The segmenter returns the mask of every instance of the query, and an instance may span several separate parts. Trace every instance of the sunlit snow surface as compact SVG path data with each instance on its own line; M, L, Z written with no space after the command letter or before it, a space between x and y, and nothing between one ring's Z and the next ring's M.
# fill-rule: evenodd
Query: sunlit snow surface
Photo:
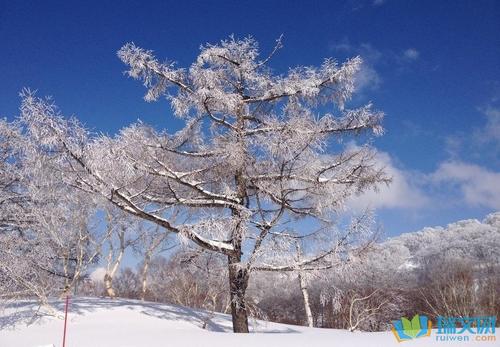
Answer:
M91 298L71 299L66 347L106 347L203 346L231 347L250 346L290 347L295 346L340 346L344 347L355 346L402 346L396 340L391 332L371 333L351 333L343 330L317 329L251 320L251 329L253 333L246 335L231 333L231 317L223 314L212 315L206 312L178 306L131 300L114 300ZM28 302L19 302L0 311L0 347L62 346L63 319L50 316L43 316L33 321L33 317L38 307ZM443 345L431 337L404 342L405 347L420 346ZM53 303L62 313L64 305L63 300ZM475 344L462 342L459 346L469 346ZM495 345L489 342L482 345Z

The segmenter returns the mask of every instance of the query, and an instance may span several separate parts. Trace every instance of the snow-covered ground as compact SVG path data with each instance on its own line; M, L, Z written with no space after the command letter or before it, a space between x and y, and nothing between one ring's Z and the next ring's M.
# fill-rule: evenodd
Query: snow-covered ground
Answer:
M276 347L333 346L351 347L374 346L380 347L400 345L391 332L369 333L351 333L343 330L317 329L259 321L251 321L252 334L231 334L231 317L223 314L212 315L205 312L177 306L130 300L111 300L92 298L78 298L71 301L68 325L66 347L133 347L176 346L184 347L197 346L237 347L242 346ZM63 320L52 316L44 316L33 321L33 317L36 307L29 302L19 302L15 305L0 311L0 347L15 347L62 346ZM427 338L421 338L403 343L405 347L451 344L444 342L436 342L432 336ZM473 342L467 343L461 342L459 346L470 346L478 344ZM62 313L63 301L54 304ZM483 343L482 345L494 345L494 343Z

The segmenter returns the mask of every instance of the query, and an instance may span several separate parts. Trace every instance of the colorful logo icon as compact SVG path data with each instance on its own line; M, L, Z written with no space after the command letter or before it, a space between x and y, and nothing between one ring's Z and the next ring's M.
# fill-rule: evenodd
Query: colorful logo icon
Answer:
M432 327L432 323L426 316L417 314L410 320L403 316L400 320L393 321L393 326L391 330L394 334L398 342L406 341L421 337L430 336L431 331Z

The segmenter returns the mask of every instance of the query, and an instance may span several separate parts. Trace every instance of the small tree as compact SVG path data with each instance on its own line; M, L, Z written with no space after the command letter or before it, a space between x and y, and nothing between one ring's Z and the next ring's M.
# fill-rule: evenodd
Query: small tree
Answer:
M303 301L304 310L308 327L314 327L314 319L311 304L309 286L312 278L319 279L323 279L329 275L328 270L342 268L353 256L358 257L362 256L367 252L374 241L377 234L371 232L371 226L373 221L372 214L367 211L363 214L352 219L350 225L345 228L341 238L339 238L336 245L331 250L331 261L321 266L302 266L303 255L303 246L310 243L310 236L316 234L283 234L283 236L292 239L295 245L295 261L298 265L296 269L285 268L280 272L294 272L297 278ZM263 271L269 271L264 268Z
M374 154L369 145L357 146L348 141L361 134L381 134L382 112L373 111L370 104L349 110L346 105L354 90L354 79L362 61L358 56L339 66L333 59L326 59L320 67L299 67L291 69L284 75L273 74L268 64L281 45L280 39L270 55L260 61L257 43L251 37L240 41L232 38L217 45L204 45L197 59L188 69L178 68L173 63L161 63L149 52L129 43L118 52L119 58L131 68L128 72L131 77L142 80L147 89L146 101L154 101L165 95L173 107L175 115L185 121L185 127L173 135L137 123L124 129L115 137L102 136L92 137L76 121L63 119L53 105L30 94L24 96L23 105L29 115L25 119L32 130L55 150L51 155L65 157L64 168L66 182L90 193L100 195L119 208L135 216L159 225L206 250L219 253L227 257L233 327L235 332L248 332L248 316L245 296L251 271L285 271L306 270L330 264L343 234L335 228L335 222L349 196L388 181L381 169L374 166ZM298 263L294 256L294 243L287 235L301 234L300 221L319 228L311 236L302 258ZM186 217L186 223L176 224L169 219L173 214ZM358 136L360 142L370 138Z

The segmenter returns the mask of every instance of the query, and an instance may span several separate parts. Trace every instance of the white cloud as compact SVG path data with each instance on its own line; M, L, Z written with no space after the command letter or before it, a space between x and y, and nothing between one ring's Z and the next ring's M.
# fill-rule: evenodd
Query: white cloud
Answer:
M407 48L403 53L403 57L408 60L416 60L419 58L420 54L418 50L414 48Z
M487 119L485 126L474 133L474 136L477 141L481 143L493 142L500 146L500 109L492 106L488 106L485 108L480 109Z
M377 152L376 158L378 166L383 167L386 174L392 178L392 182L388 185L380 185L377 190L371 190L366 192L361 195L354 198L349 202L349 206L357 210L362 210L368 208L378 209L383 208L412 208L410 209L420 208L426 205L429 199L418 184L415 184L418 180L415 174L401 169L395 165L393 160L388 153L382 152Z
M89 276L92 281L97 283L98 282L103 282L106 271L106 269L102 267L98 267L89 275L91 276Z
M370 190L351 199L348 203L348 207L358 211L368 208L377 209L395 209L418 210L432 208L449 208L453 206L481 207L500 211L500 173L479 165L465 162L458 159L450 160L440 163L436 171L427 174L405 170L399 167L387 152L377 152L376 157L377 165L384 168L385 173L393 179L389 185L379 185L378 190Z
M441 164L436 171L431 176L432 181L436 184L444 184L453 185L458 192L462 200L468 205L485 207L498 210L500 209L500 172L495 172L483 167L473 164L466 163L461 161L449 161Z
M373 0L373 5L375 6L379 6L383 5L386 1L384 0Z

